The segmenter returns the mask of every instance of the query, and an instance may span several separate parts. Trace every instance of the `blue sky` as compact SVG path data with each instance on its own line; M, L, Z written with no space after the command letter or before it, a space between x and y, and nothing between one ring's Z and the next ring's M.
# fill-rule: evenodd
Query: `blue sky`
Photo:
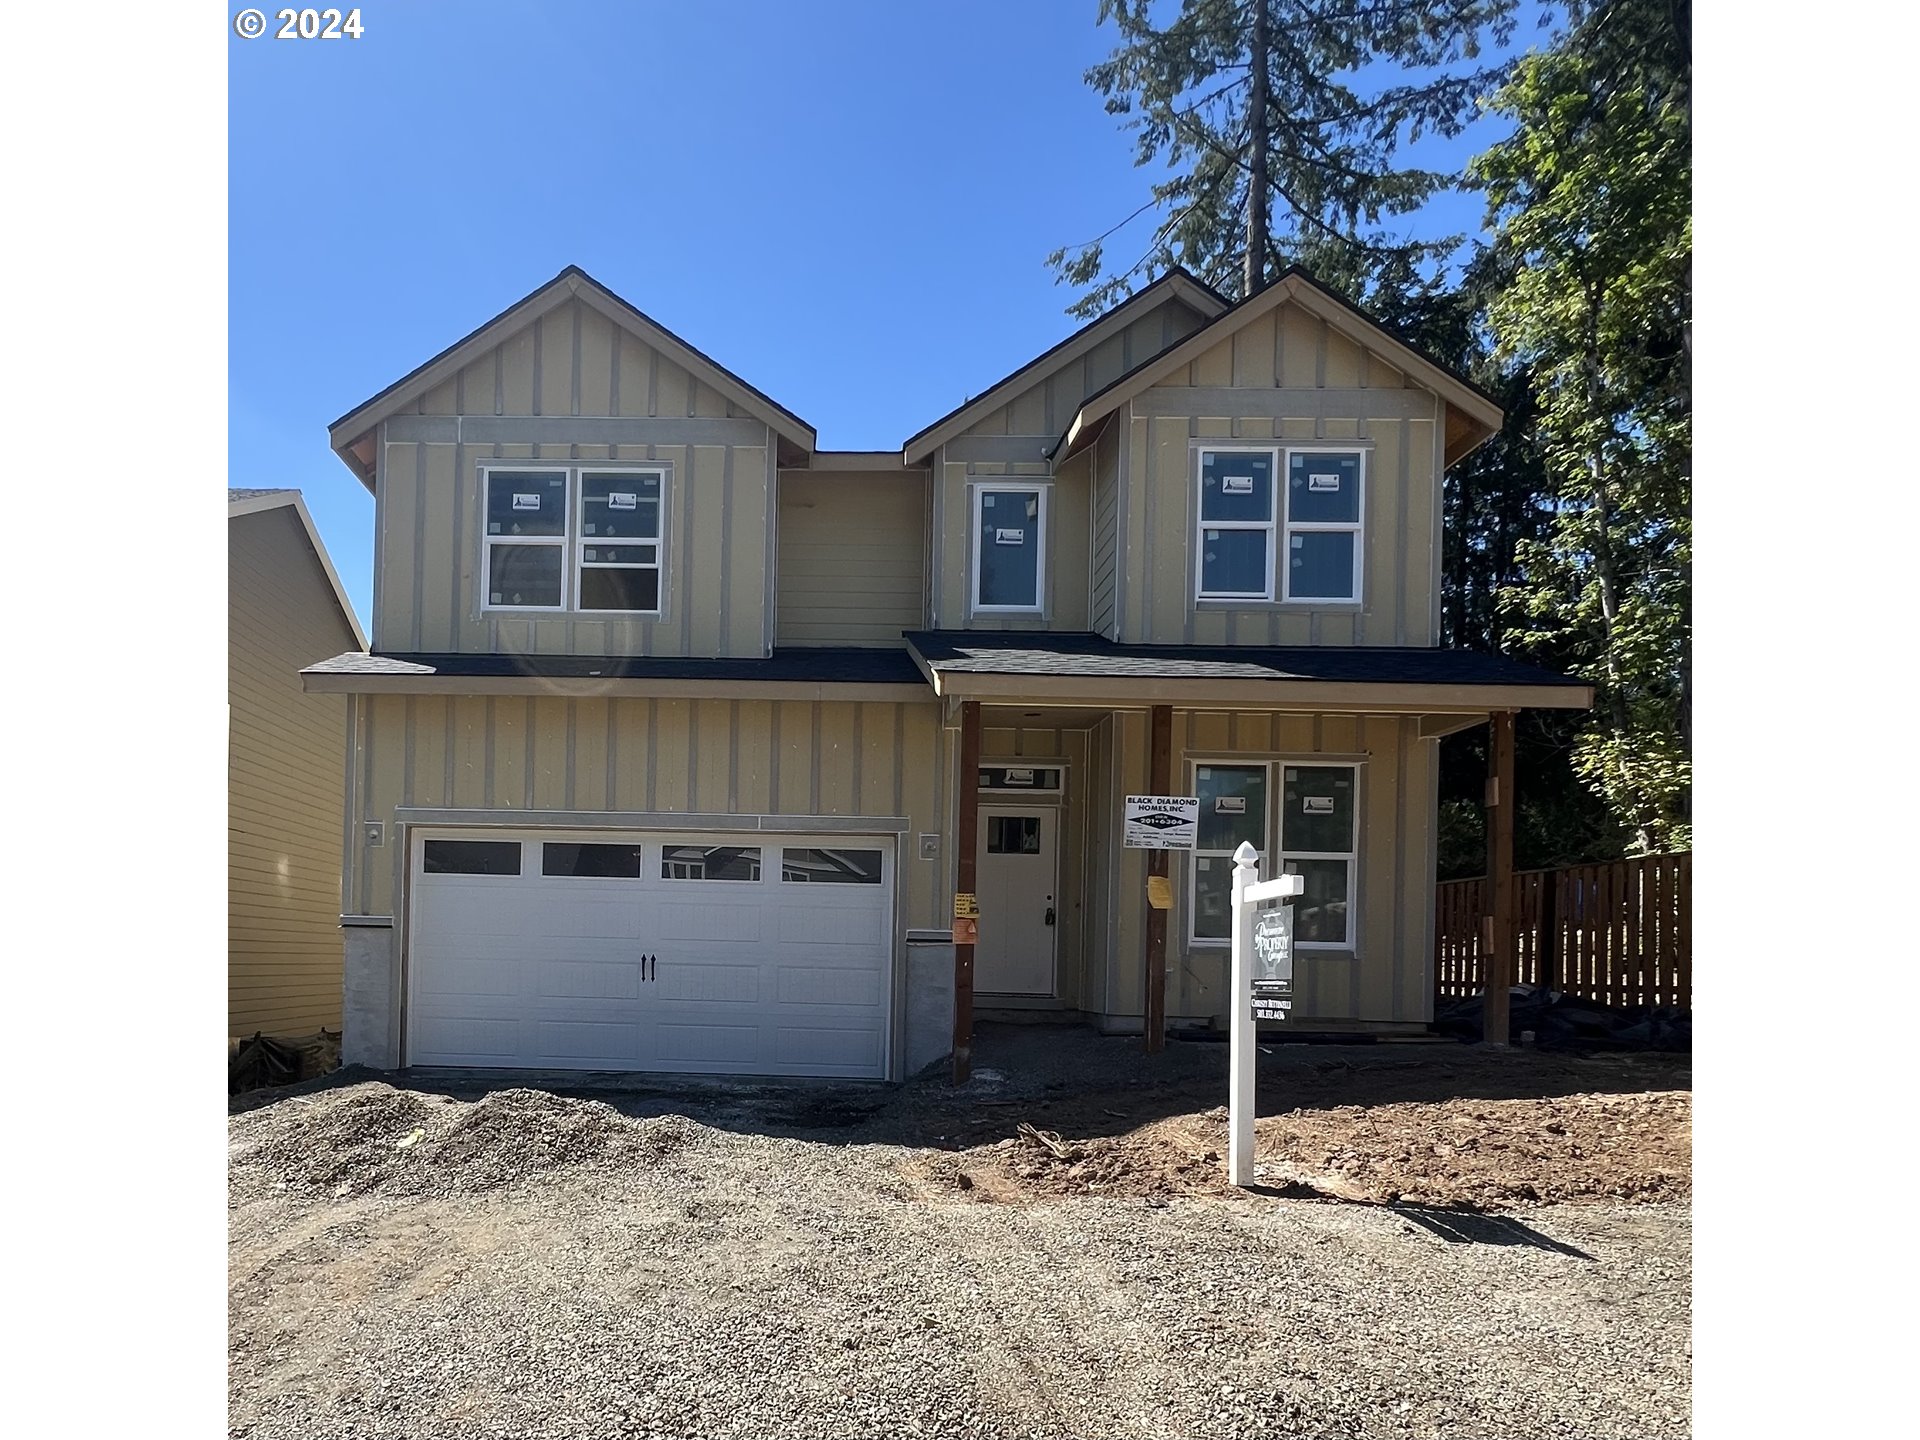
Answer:
M377 1L361 6L364 38L320 43L230 39L230 485L300 487L363 621L370 614L372 499L327 448L326 425L573 262L814 424L824 448L888 448L1076 328L1043 257L1054 247L1095 237L1139 205L1156 173L1132 168L1132 143L1080 76L1114 44L1090 0L979 0L943 6L846 0L823 6L542 0ZM1420 228L1475 229L1479 202L1455 199ZM1149 232L1143 219L1109 249L1131 261ZM1470 154L1492 136L1472 134L1446 154Z

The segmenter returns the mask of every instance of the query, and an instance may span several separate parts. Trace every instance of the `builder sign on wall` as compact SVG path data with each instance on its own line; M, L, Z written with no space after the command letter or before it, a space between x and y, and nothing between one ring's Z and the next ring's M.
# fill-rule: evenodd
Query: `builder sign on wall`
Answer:
M1193 850L1197 842L1199 803L1198 797L1183 797L1130 795L1125 797L1123 820L1123 846L1129 848Z

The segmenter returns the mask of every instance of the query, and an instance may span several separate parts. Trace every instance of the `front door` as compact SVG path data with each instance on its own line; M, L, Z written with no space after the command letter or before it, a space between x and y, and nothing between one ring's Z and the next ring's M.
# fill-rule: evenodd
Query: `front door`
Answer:
M977 884L981 912L975 958L975 991L991 994L1051 998L1058 994L1055 975L1056 897L1056 811L1049 807L1004 808L981 805Z

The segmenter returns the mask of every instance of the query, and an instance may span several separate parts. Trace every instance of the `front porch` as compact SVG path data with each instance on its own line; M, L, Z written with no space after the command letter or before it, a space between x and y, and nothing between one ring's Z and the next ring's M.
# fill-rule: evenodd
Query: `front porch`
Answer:
M1228 856L1244 840L1262 855L1262 873L1300 872L1307 888L1296 910L1295 1026L1386 1034L1419 1030L1432 1018L1432 935L1440 738L1530 703L1584 703L1584 687L1541 682L1532 668L1451 651L1309 652L1321 675L1281 666L1272 651L1198 652L1191 647L1119 647L1090 636L913 636L915 656L940 695L957 759L947 800L954 913L952 1007L955 1073L966 1073L974 1018L1083 1020L1106 1034L1144 1033L1150 1051L1172 1030L1223 1029L1228 1019ZM1121 817L1127 795L1193 795L1201 800L1198 844L1190 853L1134 849L1121 843Z

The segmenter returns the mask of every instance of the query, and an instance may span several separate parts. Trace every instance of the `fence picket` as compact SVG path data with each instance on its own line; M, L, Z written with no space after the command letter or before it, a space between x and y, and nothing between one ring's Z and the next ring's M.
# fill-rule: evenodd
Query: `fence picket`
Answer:
M1614 1005L1691 1007L1691 853L1679 853L1521 873L1516 876L1519 928L1516 937L1516 983L1547 984L1566 994ZM1479 878L1440 883L1436 892L1435 979L1437 1001L1473 996L1483 988L1486 966L1487 881Z

